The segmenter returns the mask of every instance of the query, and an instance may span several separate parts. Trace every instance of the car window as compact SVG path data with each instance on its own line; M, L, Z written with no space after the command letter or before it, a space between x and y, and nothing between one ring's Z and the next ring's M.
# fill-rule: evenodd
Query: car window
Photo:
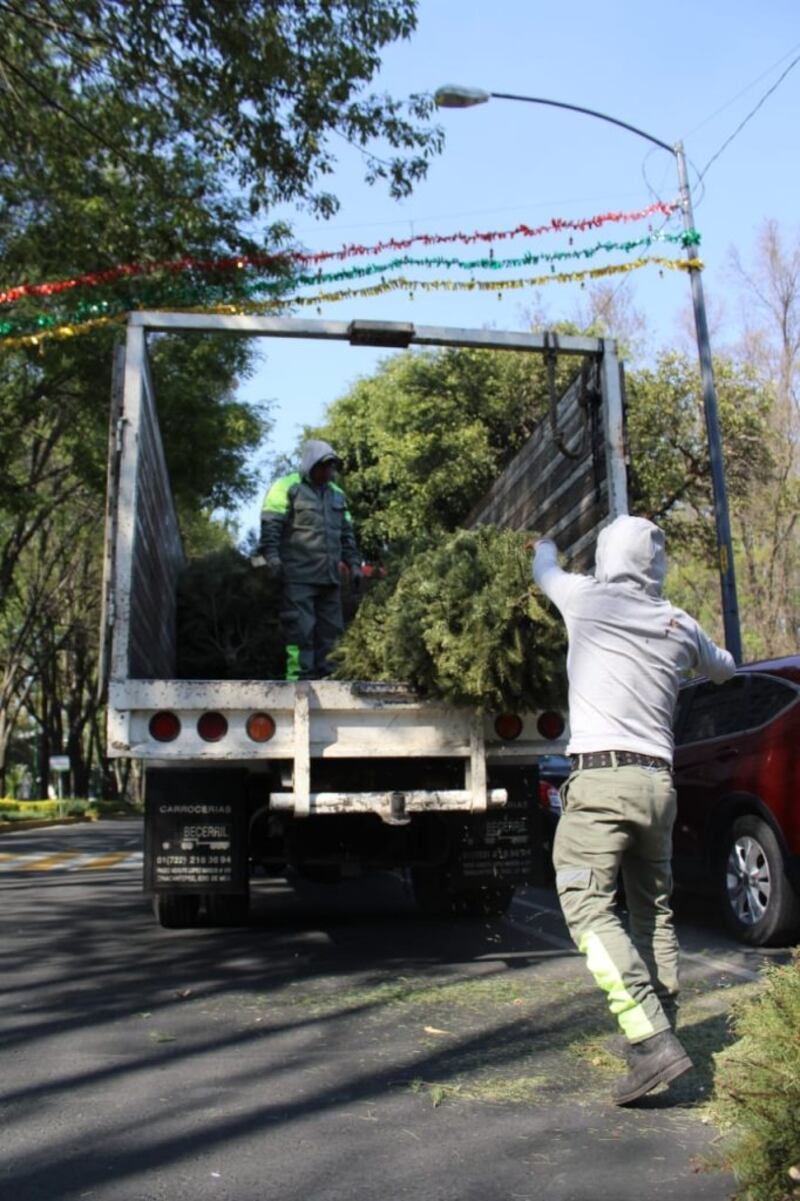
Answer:
M679 734L685 723L694 697L695 687L688 685L680 689L677 701L673 722L673 728L676 733L676 740L679 740Z
M705 682L684 691L681 696L677 729L677 744L682 745L729 735L751 724L747 713L746 698L748 680L745 675L738 675L721 685Z
M748 727L759 727L783 710L797 698L797 692L791 685L769 676L753 674L751 678L746 703L746 719Z

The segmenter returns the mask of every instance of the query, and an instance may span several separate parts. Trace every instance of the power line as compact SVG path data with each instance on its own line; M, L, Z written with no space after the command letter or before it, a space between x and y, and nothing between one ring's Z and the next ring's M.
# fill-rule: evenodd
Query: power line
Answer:
M725 141L707 163L698 177L698 183L702 181L710 167L720 156L762 106L768 98L776 89L800 60L800 55L797 55L776 81L764 94L755 106L740 123L729 137Z
M684 141L698 131L703 128L768 76L800 48L800 42L790 49L775 62L723 104L684 135Z

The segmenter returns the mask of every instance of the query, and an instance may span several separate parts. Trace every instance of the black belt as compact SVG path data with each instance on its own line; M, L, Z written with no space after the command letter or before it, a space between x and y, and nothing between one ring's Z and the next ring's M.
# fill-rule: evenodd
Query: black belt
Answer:
M574 770L584 770L619 766L634 765L671 770L671 765L668 761L661 758L628 751L598 751L589 753L575 754L570 756L571 763Z

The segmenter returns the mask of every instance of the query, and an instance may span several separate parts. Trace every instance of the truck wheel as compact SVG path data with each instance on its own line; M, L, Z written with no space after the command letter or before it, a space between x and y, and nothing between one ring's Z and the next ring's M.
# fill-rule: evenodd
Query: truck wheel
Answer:
M191 928L198 924L200 897L195 894L169 893L157 893L153 899L153 906L155 917L163 928Z
M439 870L423 867L416 867L411 869L411 881L414 898L418 908L425 916L432 917L452 916L455 911L455 898Z
M206 897L206 914L207 924L213 927L226 927L247 925L249 921L249 893L243 894L211 894Z
M738 940L750 945L779 945L790 940L800 927L800 901L786 874L781 850L774 832L766 822L753 815L745 815L735 820L726 832L718 865L718 875L724 919Z

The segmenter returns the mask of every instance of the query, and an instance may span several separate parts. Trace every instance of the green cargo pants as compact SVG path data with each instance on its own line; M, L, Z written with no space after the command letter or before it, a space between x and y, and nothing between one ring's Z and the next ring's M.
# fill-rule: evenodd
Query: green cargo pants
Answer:
M330 674L333 668L328 656L343 632L341 593L340 585L319 585L287 581L284 586L281 620L287 653L286 680L319 678Z
M670 902L672 885L671 838L676 809L676 798L670 771L634 765L575 771L562 787L563 813L556 832L553 853L558 894L569 931L601 989L606 993L609 1008L630 1042L638 1042L674 1025L678 991L678 948ZM621 872L629 918L629 934L616 913L615 894Z

